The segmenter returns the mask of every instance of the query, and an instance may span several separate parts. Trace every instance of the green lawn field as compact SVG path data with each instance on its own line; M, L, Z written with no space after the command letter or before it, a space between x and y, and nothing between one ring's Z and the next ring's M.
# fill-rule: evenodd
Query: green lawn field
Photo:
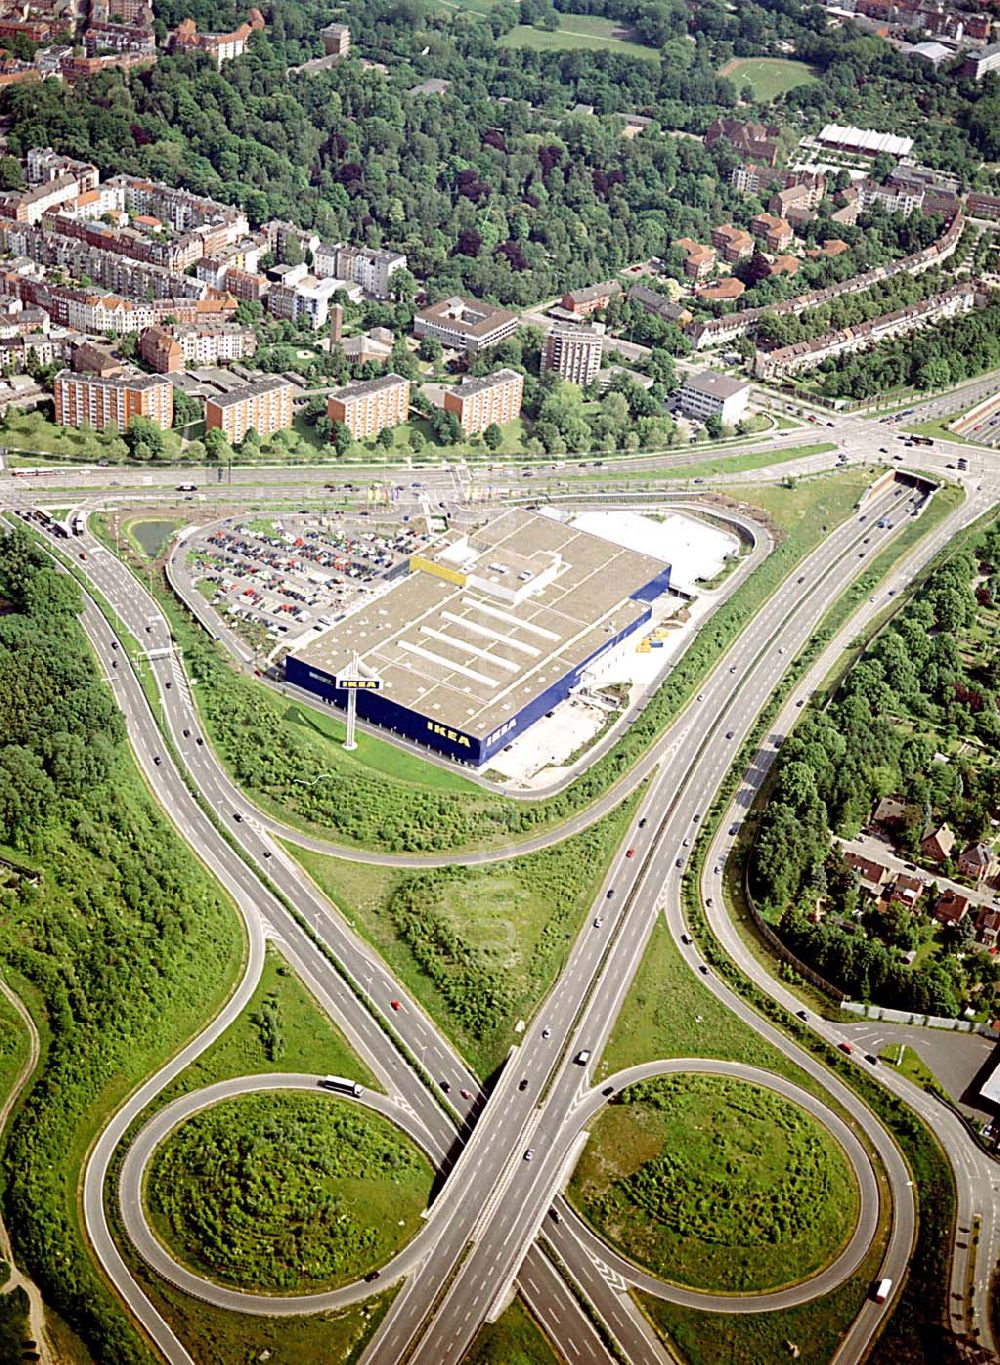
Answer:
M615 35L623 31L620 25L597 16L561 15L559 30L553 31L544 30L527 25L519 25L503 36L500 42L502 46L542 51L576 49L603 50L610 49L619 54L655 61L658 57L657 50Z
M592 1137L572 1177L571 1197L596 1227L633 1260L673 1282L708 1291L742 1293L775 1288L804 1279L832 1261L853 1233L858 1213L858 1189L844 1151L822 1124L797 1104L765 1088L723 1077L693 1074L658 1078L630 1087L591 1124Z
M353 1281L388 1260L417 1231L430 1194L433 1172L425 1156L383 1116L328 1094L275 1092L243 1095L192 1115L155 1152L146 1179L146 1196L157 1235L186 1263L224 1284L266 1292L302 1293Z
M798 86L816 81L819 77L817 70L803 62L773 58L733 58L720 69L718 75L730 78L739 89L745 84L750 86L756 101L766 102L777 98Z

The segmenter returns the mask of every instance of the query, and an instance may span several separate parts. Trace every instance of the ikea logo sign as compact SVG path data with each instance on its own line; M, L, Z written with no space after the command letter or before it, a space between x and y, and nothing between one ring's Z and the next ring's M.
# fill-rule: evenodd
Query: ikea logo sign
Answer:
M460 746L471 748L471 743L467 735L433 721L427 721L427 728L431 733L443 737Z
M488 747L517 726L517 719L513 718L489 735L484 742L484 747Z

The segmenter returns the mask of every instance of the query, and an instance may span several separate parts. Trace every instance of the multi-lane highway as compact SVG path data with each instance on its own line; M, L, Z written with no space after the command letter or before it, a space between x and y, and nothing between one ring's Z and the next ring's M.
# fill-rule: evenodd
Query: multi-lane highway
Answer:
M140 763L180 828L241 906L248 931L251 967L223 1016L129 1103L102 1138L87 1173L87 1214L98 1229L97 1250L114 1282L170 1359L188 1358L165 1324L160 1323L111 1246L99 1241L104 1212L97 1211L109 1153L152 1097L235 1016L250 992L265 932L278 935L286 952L450 1174L433 1212L431 1250L409 1279L365 1356L370 1361L458 1361L481 1322L515 1280L567 1359L604 1360L608 1355L553 1268L532 1244L542 1228L631 1361L664 1359L664 1352L625 1296L613 1266L601 1269L567 1220L556 1226L545 1214L572 1164L577 1119L588 1092L589 1066L574 1061L581 1049L599 1056L661 908L693 971L700 965L684 934L679 892L686 839L691 838L758 714L828 604L866 564L865 527L853 521L836 529L775 594L667 733L642 773L651 780L629 839L642 856L616 867L600 891L603 924L582 930L560 978L487 1099L460 1059L367 947L285 859L270 835L278 830L229 784L206 742L160 611L114 558L88 541L87 573L148 652L167 726L184 767L227 831L225 840L192 797L162 743L154 718L104 619L89 608L86 623L118 695ZM905 1166L887 1134L850 1090L712 977L701 978L736 1014L825 1084L877 1149L892 1186L895 1214L886 1270L898 1281L913 1238L913 1198ZM926 1110L975 1196L961 1207L978 1215L991 1163L939 1118L944 1107L924 1096ZM756 964L750 972L714 894L714 926L730 952L771 997L798 1004ZM985 487L938 530L935 543L997 500L998 491L980 461L972 468ZM855 420L838 423L837 439L851 460L872 458L873 427ZM857 1360L885 1311L871 1304L860 1315L838 1359ZM902 505L891 493L868 509L869 522ZM910 578L929 548L923 546L896 571L901 583ZM316 946L317 936L358 988L349 989ZM562 838L597 815L587 811L543 839ZM260 885L262 876L282 892L283 902ZM293 905L312 932L306 933L286 905ZM938 468L941 458L924 456L920 462ZM417 1073L438 1087L435 1099ZM631 786L621 785L611 805Z

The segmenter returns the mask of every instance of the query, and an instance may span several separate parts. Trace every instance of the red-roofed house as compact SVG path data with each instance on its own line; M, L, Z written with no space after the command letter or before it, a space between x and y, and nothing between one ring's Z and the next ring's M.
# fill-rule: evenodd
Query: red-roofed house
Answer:
M872 894L876 894L889 877L888 868L873 860L850 851L845 851L844 855L845 861L850 868L858 874L862 884L862 888Z
M921 852L930 860L939 863L945 861L951 854L954 848L956 840L955 835L945 823L925 836L921 843Z
M939 898L934 909L934 918L944 925L956 924L962 921L968 913L969 907L968 898L950 890L946 890Z
M997 872L997 860L991 848L983 842L977 842L964 849L958 857L958 867L962 875L980 882L987 880Z
M978 941L985 946L992 948L996 947L1000 933L1000 912L990 910L983 908L979 913L976 924L976 936Z

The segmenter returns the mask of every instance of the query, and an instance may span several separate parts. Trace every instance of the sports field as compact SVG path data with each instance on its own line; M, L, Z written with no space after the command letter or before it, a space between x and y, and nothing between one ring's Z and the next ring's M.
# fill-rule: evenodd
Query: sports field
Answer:
M797 86L816 81L819 77L819 72L808 64L794 60L771 58L733 58L722 66L717 74L731 78L739 90L745 85L750 85L755 101L766 102L779 97Z
M571 15L560 15L560 27L555 31L539 29L529 25L519 25L503 36L499 44L503 46L537 50L568 49L610 50L618 54L646 59L658 59L657 50L632 41L623 35L630 31L613 21L599 16Z

